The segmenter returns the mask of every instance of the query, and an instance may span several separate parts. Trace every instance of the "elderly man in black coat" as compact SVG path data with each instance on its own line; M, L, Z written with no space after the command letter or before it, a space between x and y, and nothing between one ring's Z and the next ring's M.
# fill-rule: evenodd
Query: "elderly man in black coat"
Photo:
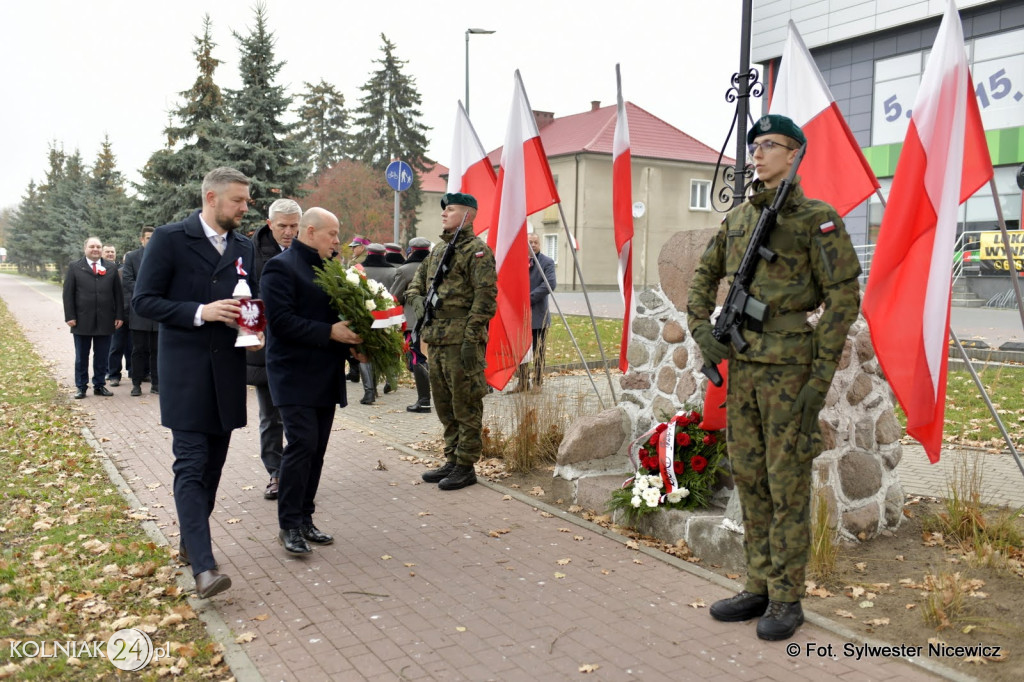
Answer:
M208 172L202 183L203 208L182 221L157 228L146 248L133 299L136 313L159 322L159 373L161 378L160 403L162 424L172 430L174 494L181 533L180 557L192 565L198 597L206 598L224 591L232 585L229 577L218 573L212 551L209 521L233 429L246 425L246 371L245 350L235 347L239 302L231 297L242 280L251 288L249 274L253 261L253 243L236 232L250 203L248 178L235 169L221 167Z
M114 394L105 386L111 338L117 328L122 327L124 315L123 295L116 263L101 259L102 243L97 237L89 237L84 244L84 257L71 263L66 274L63 286L63 303L66 322L74 338L76 355L75 368L76 399L85 398L87 394L90 347L93 353L93 386L95 395L110 396Z
M288 554L300 556L311 553L308 543L327 545L333 542L332 536L319 530L313 523L314 504L336 407L347 405L344 363L354 345L363 340L348 327L348 321L339 321L327 295L315 282L315 268L334 255L339 244L339 220L327 210L313 207L302 216L297 237L288 249L266 263L261 279L261 294L265 303L268 323L266 365L272 400L282 416L287 441L280 466L278 502L279 540Z
M151 379L150 391L154 394L159 394L158 339L159 323L141 316L136 312L133 305L129 305L129 327L131 335L132 359L130 375L132 383L131 396L136 397L141 396L141 385L148 372ZM126 300L130 304L133 297L146 246L155 228L146 226L140 233L140 248L126 253L122 270L122 282Z

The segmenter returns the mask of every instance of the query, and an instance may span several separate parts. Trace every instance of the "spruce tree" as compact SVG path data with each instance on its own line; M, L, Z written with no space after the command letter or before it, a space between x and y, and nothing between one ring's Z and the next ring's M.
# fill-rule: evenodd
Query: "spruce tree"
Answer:
M24 196L12 218L9 232L7 236L8 260L16 265L20 273L42 277L48 262L47 253L47 243L41 239L48 229L44 215L44 197L34 181L30 181Z
M368 81L361 89L364 94L355 113L355 124L360 129L353 135L352 146L353 157L382 170L393 160L403 160L414 169L413 186L402 195L402 220L408 227L406 237L415 236L416 209L420 200L420 174L427 170L426 149L428 145L426 133L430 128L421 122L421 97L416 88L415 78L402 72L407 61L396 58L394 45L381 33L383 57L375 61L381 68L371 73Z
M125 178L117 168L116 160L109 137L105 137L88 179L87 209L89 216L89 235L97 236L106 244L114 244L121 254L134 243L134 236L139 232L134 223L137 221L133 198L127 196L125 189Z
M268 30L266 5L259 3L255 9L255 23L247 35L234 34L240 48L239 60L242 89L228 92L229 107L234 117L235 129L227 148L228 162L251 179L250 192L253 206L243 222L243 231L247 232L264 222L270 204L278 198L300 196L300 186L309 173L308 148L294 136L294 125L283 123L282 118L291 102L283 87L273 84L284 62L274 61L274 34Z
M152 155L141 172L144 181L137 189L143 195L141 217L136 222L159 225L182 219L201 206L201 182L205 174L212 169L227 163L225 148L232 130L229 124L229 116L221 89L214 80L214 72L221 62L212 55L216 45L211 38L211 19L206 15L203 21L203 34L194 38L198 75L192 87L180 93L185 102L171 113L171 119L164 131L167 137L166 145Z
M315 85L305 82L306 91L302 94L303 104L299 109L298 138L304 142L311 151L312 170L314 181L326 170L347 156L348 152L349 138L347 130L349 115L344 106L344 96L331 84L322 79Z

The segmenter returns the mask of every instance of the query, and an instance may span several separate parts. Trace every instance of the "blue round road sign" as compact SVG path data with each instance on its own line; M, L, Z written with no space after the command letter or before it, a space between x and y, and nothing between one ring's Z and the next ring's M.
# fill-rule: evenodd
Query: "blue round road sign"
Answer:
M413 171L409 164L402 161L397 160L390 163L386 169L386 178L387 182L392 189L396 191L405 191L411 187L413 179Z

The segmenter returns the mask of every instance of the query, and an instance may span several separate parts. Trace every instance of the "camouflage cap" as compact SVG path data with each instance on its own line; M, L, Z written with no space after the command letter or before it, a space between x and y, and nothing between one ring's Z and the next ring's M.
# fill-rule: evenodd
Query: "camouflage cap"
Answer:
M460 193L447 193L442 196L440 201L442 209L446 209L449 204L454 205L463 205L474 209L478 209L478 204L476 199L472 195Z
M779 134L789 137L802 145L806 143L806 138L800 128L790 118L777 114L767 114L756 121L747 134L747 144L752 144L756 137L769 134Z

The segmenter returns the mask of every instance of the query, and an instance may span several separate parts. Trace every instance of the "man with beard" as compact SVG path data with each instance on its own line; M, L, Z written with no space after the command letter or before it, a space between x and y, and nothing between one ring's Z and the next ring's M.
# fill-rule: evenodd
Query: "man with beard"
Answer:
M407 364L414 377L417 393L417 401L412 405L407 406L407 411L418 413L431 413L429 370L426 357L422 354L418 338L414 344L411 339L411 331L417 325L417 319L411 307L404 307L407 325L405 334L409 349L406 354ZM431 242L423 237L416 237L409 241L410 253L405 263L397 268L394 282L390 291L400 305L405 306L406 300L405 293L417 270L430 253Z
M250 202L248 177L233 168L220 167L209 172L202 181L202 208L184 220L157 228L146 248L132 302L138 314L159 322L159 362L161 423L172 430L174 493L181 535L180 559L192 565L198 598L206 598L221 593L232 585L229 577L218 573L213 555L209 523L232 430L246 425L246 371L245 350L235 347L240 303L232 298L236 285L244 280L252 289L253 244L237 232Z

